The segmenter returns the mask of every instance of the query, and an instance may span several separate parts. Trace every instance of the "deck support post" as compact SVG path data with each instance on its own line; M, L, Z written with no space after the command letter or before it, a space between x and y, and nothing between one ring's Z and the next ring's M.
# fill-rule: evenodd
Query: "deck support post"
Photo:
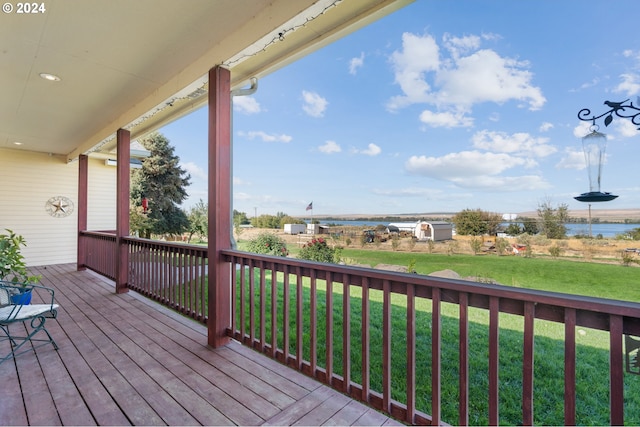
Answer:
M116 289L116 293L124 293L128 291L128 247L123 238L129 236L129 211L130 189L130 131L123 129L118 129L116 136L117 138L117 166L116 217L116 278L115 283Z
M79 157L78 185L77 204L77 271L86 270L86 248L80 235L80 232L86 231L87 227L88 197L88 156L82 153Z
M222 260L221 250L232 248L232 237L231 166L231 95L230 70L217 66L209 70L208 117L208 236L208 344L215 347L226 345L230 340L226 332L231 325L231 267Z

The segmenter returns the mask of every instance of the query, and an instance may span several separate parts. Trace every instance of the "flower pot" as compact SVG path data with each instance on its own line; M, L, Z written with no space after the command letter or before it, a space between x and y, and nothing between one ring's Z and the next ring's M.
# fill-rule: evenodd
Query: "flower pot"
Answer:
M32 294L31 290L27 290L11 296L11 301L13 304L20 305L29 305L31 302Z

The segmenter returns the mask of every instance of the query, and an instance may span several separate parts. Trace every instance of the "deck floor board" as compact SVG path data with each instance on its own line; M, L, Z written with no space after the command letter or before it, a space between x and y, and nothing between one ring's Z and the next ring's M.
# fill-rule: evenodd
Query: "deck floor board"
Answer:
M111 281L89 271L76 271L74 264L32 268L33 273L42 275L42 284L56 289L56 301L60 306L58 319L47 319L47 327L60 347L58 351L47 345L0 364L0 425L255 425L272 424L283 425L306 424L346 425L353 424L382 425L396 422L302 374L235 342L217 350L207 346L207 332L204 326L167 309L133 292L117 295ZM8 342L1 341L0 350L8 350Z

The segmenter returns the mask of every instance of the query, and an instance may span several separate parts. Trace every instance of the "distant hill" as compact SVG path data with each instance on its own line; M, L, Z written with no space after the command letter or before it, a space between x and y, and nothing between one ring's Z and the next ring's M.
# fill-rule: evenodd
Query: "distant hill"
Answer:
M353 220L374 220L431 219L447 219L452 217L458 212L426 212L422 213L382 214L341 214L337 215L327 214L315 214L313 219L324 220L340 220L344 221ZM640 223L640 209L597 209L591 208L591 214L592 220L598 219L601 222L623 222L627 220ZM570 210L568 215L572 218L588 218L589 214L588 209L580 209L578 210ZM518 217L537 217L537 211L530 211L517 213ZM497 212L502 214L512 212ZM300 218L308 218L308 216L304 216Z
M602 222L623 222L626 220L632 220L630 221L640 223L640 209L597 209L591 208L591 214L592 220L597 219ZM569 210L569 216L572 218L589 218L589 213L588 209L581 209L579 210ZM537 217L537 212L532 211L530 212L523 212L518 214L519 216L530 217Z

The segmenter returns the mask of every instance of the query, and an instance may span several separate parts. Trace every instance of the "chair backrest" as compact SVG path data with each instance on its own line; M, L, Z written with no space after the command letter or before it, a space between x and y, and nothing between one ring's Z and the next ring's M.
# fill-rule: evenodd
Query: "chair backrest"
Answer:
M8 305L12 304L11 303L9 290L7 288L0 286L0 307Z

